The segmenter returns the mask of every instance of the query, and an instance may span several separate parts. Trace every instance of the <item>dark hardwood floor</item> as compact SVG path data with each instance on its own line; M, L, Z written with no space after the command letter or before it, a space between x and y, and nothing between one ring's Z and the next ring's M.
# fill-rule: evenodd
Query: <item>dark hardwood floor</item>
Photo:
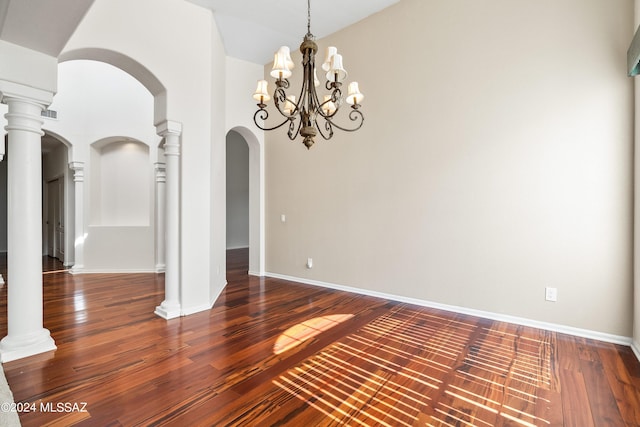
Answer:
M16 402L29 403L34 410L20 413L22 426L131 426L135 425L262 426L578 426L640 426L640 366L630 348L576 337L274 279L247 276L247 251L237 250L228 253L228 285L211 311L167 321L152 314L163 298L163 276L154 274L69 275L55 262L46 259L44 282L44 318L58 347L56 351L4 364L4 370ZM0 287L0 335L6 335L6 287L12 284ZM0 272L6 277L6 264L0 258Z

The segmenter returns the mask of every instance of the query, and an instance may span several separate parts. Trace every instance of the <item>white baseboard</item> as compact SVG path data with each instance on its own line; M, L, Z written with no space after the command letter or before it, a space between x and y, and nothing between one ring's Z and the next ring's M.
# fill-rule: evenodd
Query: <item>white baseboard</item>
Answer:
M290 281L370 296L398 302L401 302L458 313L499 321L567 334L601 341L624 345L632 347L633 338L595 331L577 328L569 326L545 322L497 313L444 304L423 300L346 286L314 280L303 278L289 276L266 272L266 276ZM640 346L636 345L634 351L640 361Z
M72 274L126 274L149 273L156 273L156 269L84 269L86 268L79 269L72 269L68 271Z
M631 346L630 346L634 353L637 359L640 361L640 343L636 342L637 341L632 341Z
M248 275L259 277L263 277L267 275L266 274L265 272L260 272L248 271Z
M181 315L184 316L188 316L197 313L209 310L213 308L213 303L212 305L208 305L204 304L204 305L195 306L186 308L183 308Z

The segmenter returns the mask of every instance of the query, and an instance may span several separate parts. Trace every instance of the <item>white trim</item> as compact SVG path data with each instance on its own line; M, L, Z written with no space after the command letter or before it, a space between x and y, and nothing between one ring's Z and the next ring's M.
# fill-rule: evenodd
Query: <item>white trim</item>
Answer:
M209 310L213 308L213 304L211 305L203 304L205 305L194 306L187 309L183 309L181 315L184 316L188 316L197 313Z
M545 322L497 313L444 304L396 295L379 292L308 279L266 272L264 276L285 280L359 294L374 297L432 308L489 319L499 321L541 329L607 342L629 346L632 346L632 338L595 331L577 328L569 326ZM636 345L634 351L640 361L640 346Z
M177 307L172 307L172 309L167 309L161 306L157 306L154 312L156 315L166 320L170 320L171 319L180 317L182 314L181 315L179 304L177 304Z
M264 277L268 275L264 272L262 272L248 271L248 275L259 277Z
M72 268L68 272L75 275L76 274L129 274L152 273L157 273L155 269L129 269L131 270L125 269L93 269L89 270L85 269L76 270Z
M637 342L633 340L630 346L636 357L640 362L640 343Z

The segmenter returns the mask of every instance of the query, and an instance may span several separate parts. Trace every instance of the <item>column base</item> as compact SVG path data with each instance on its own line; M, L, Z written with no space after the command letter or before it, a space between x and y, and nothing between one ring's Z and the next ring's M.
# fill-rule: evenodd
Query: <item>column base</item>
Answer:
M0 362L3 363L58 349L48 330L43 328L38 332L23 337L7 336L0 341Z
M156 273L164 273L166 272L166 268L165 264L157 264L155 268Z
M181 316L181 309L179 304L169 304L165 301L159 306L157 306L154 313L159 316L165 319L171 319L176 318Z
M82 274L84 269L84 267L80 265L74 265L68 272L71 274L75 275L76 274Z

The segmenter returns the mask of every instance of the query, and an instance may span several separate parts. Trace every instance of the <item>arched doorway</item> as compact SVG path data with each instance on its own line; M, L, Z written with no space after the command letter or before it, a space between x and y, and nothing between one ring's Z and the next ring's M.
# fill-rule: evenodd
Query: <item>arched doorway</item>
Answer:
M42 165L42 193L43 197L42 224L42 255L56 258L66 266L73 264L73 233L67 233L73 221L72 210L73 212L73 189L67 165L70 145L68 141L52 132L47 131L45 126L45 133L41 139ZM10 153L6 152L3 156L7 156L0 163L0 253L5 258L8 250L7 233L7 164ZM6 144L7 135L4 135L2 144Z
M68 135L72 138L72 148L67 159L56 154L56 174L46 174L45 203L48 192L55 196L55 180L63 174L70 177L73 194L79 201L73 210L74 222L64 231L72 237L74 261L73 274L87 272L104 273L155 272L154 232L153 171L159 137L154 126L154 98L145 86L128 73L108 63L90 60L70 60L59 64L58 79L58 93L50 107L58 116L57 120L45 120L45 129L49 134ZM49 244L45 248L47 254L55 256L56 248L51 222L43 224L50 234L43 233L43 239Z
M264 171L264 149L252 131L245 127L238 126L231 129L227 135L227 142L229 142L229 136L236 138L235 143L240 144L244 141L248 149L248 166L247 170L248 192L248 235L249 257L249 274L257 276L265 276L265 237L264 214L265 210ZM227 226L229 226L229 218L227 218ZM229 163L226 168L230 168Z
M73 205L74 197L72 179L68 166L70 143L63 138L49 131L45 128L45 134L41 137L42 157L43 203L43 255L58 259L66 266L72 265L74 257L73 246Z
M227 133L226 140L226 217L227 221L226 232L226 249L231 250L249 248L249 148L243 136L232 130Z

